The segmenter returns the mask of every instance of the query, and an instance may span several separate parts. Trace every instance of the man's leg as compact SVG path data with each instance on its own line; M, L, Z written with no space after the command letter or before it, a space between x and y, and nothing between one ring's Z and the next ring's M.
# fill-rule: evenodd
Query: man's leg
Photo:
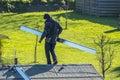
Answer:
M55 48L56 43L52 43L50 46L50 50L54 63L52 64L57 64L58 62L57 63L57 58L54 50Z
M47 62L47 64L51 64L50 54L49 50L50 52L50 44L49 43L45 43L45 50Z

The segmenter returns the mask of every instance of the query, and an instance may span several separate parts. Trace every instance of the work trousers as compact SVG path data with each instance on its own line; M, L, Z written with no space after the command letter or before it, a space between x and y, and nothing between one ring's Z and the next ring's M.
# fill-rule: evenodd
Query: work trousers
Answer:
M56 43L51 43L45 42L45 50L47 62L47 64L51 64L50 54L52 57L53 61L56 61L57 59L54 49L55 49Z

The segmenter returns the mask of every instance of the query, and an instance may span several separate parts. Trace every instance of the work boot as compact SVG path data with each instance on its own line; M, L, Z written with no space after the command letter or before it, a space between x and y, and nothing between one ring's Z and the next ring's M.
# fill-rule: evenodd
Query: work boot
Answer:
M58 62L56 59L53 64L56 65Z

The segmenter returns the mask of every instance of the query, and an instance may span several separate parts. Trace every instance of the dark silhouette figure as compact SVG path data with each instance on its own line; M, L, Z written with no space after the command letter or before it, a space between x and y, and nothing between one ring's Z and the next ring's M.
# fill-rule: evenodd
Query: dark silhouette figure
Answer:
M52 55L53 60L53 64L57 64L58 62L54 49L55 49L57 39L59 35L62 31L62 28L58 22L51 18L49 14L45 14L44 17L45 21L45 25L43 33L39 41L40 44L44 38L46 38L45 41L45 51L47 60L47 64L51 64L50 54L51 55Z

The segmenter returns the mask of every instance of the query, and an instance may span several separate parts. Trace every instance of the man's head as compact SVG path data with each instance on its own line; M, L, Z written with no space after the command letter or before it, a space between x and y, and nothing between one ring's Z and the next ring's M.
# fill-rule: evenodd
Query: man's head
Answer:
M44 14L44 19L49 19L50 17L50 15L48 14Z

